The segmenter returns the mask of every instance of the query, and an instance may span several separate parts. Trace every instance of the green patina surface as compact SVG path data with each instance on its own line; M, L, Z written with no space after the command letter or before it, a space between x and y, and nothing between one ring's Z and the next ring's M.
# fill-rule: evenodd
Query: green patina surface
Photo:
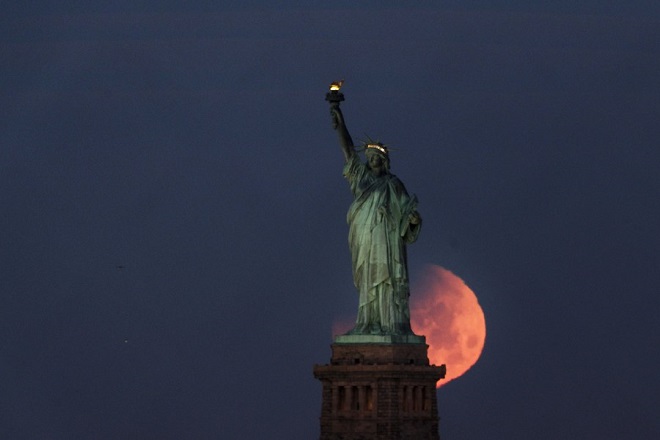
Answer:
M392 343L403 342L420 342L411 330L408 299L410 294L406 250L406 245L414 242L420 233L421 219L417 211L417 200L415 196L409 196L403 184L390 170L389 150L383 144L372 141L364 145L365 161L361 159L346 126L338 102L330 102L333 127L337 130L345 160L343 175L347 180L354 198L347 215L349 230L349 245L352 257L353 280L359 295L358 313L355 327L345 335L338 338L335 342L367 342L382 343L386 340Z

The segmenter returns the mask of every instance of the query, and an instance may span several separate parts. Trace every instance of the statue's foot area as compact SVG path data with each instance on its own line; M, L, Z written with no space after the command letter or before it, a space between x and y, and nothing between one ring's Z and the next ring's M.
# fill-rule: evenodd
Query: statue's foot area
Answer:
M365 334L364 331L364 327L360 326L357 326L345 333L345 335L358 335Z
M380 326L376 324L370 324L368 325L357 325L351 330L346 333L346 335L380 335L384 334Z
M393 328L387 327L383 327L375 322L371 324L363 325L357 325L351 330L344 334L347 335L414 335L414 333L409 325L402 324Z

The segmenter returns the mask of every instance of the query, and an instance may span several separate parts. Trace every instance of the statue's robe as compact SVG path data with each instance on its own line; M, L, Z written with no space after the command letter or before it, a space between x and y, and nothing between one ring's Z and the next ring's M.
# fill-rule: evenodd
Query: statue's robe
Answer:
M344 175L350 185L354 200L349 209L347 219L349 226L349 244L352 255L352 262L354 283L359 292L359 306L356 327L349 333L356 334L411 334L408 300L409 292L406 251L406 244L414 242L419 234L421 223L414 225L409 223L409 215L416 211L417 199L409 196L402 182L395 176L389 173L379 176L374 176L367 165L361 162L357 154L354 154L344 167Z

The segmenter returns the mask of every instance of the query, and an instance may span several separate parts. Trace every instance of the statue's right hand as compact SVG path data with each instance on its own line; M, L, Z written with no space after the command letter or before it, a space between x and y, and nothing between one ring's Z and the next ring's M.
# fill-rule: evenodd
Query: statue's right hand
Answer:
M333 129L338 129L339 125L343 123L343 120L341 112L338 107L332 106L330 109L330 111L332 119Z

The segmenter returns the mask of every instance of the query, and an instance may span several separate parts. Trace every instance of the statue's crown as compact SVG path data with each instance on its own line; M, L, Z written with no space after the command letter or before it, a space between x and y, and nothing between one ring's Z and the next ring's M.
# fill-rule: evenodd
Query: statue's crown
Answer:
M379 151L383 154L387 156L388 155L388 151L386 147L383 144L379 143L370 143L366 144L366 149L374 149Z

